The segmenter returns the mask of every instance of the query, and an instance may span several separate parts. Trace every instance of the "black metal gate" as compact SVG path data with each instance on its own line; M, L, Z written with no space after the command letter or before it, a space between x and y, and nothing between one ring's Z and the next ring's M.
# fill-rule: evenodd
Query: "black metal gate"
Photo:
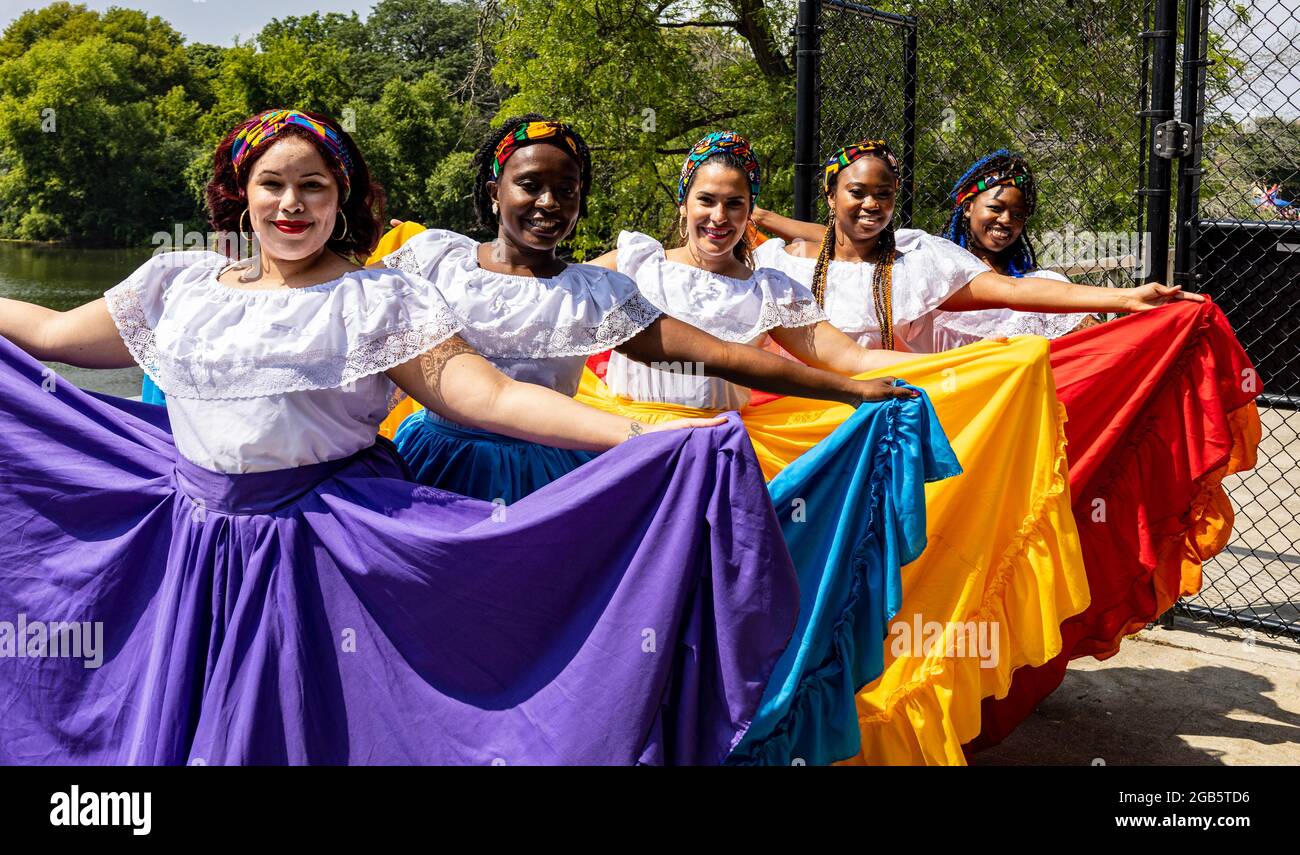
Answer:
M1185 0L1180 122L1170 135L1187 138L1178 161L1178 193L1174 280L1211 295L1223 308L1256 367L1265 393L1260 401L1263 437L1256 469L1226 483L1237 514L1232 543L1205 567L1203 591L1179 604L1177 611L1194 617L1300 640L1300 386L1300 70L1300 13L1296 4L1271 0L1241 0L1230 5L1203 0Z
M1205 567L1203 591L1177 605L1178 613L1275 635L1300 638L1300 310L1300 27L1300 14L1291 0L1045 0L1029 4L991 0L888 0L873 8L839 0L800 0L797 34L798 90L795 141L795 216L818 220L820 161L830 150L865 136L884 136L904 157L901 223L937 232L946 218L948 189L973 160L999 147L1020 150L1035 163L1041 202L1034 229L1041 262L1082 282L1125 286L1143 280L1176 281L1211 295L1224 309L1262 376L1264 436L1256 469L1225 481L1237 513L1232 544Z

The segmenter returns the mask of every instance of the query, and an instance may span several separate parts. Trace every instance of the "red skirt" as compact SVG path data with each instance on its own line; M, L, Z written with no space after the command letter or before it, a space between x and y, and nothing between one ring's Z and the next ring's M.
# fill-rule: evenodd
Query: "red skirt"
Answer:
M1121 640L1158 618L1180 597L1200 590L1202 563L1224 548L1232 532L1233 510L1221 483L1224 476L1253 467L1261 430L1254 399L1262 390L1259 377L1220 309L1212 303L1183 302L1141 313L1052 341L1051 358L1059 396L1068 413L1067 434L1071 494L1091 595L1091 606L1062 625L1063 651L1045 665L1017 670L1007 697L983 701L982 734L967 747L977 749L997 744L1061 683L1068 661L1087 655L1104 660L1118 651Z

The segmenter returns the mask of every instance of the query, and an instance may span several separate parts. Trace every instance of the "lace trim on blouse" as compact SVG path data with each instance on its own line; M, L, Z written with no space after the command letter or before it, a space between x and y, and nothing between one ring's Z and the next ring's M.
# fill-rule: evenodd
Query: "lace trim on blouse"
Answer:
M474 345L473 339L479 336L492 338L490 348L485 341L481 350L491 357L548 358L591 355L622 344L649 327L663 312L635 291L629 297L606 313L598 325L571 324L559 327L549 320L506 332L489 329L478 329L465 322L466 338ZM385 266L423 277L414 248L409 243L382 259Z
M181 360L159 351L142 303L140 285L124 284L106 294L111 315L131 355L165 393L180 398L207 400L260 398L307 390L336 388L391 369L444 342L463 327L449 310L440 306L428 322L387 331L354 344L341 360L337 354L308 351L303 353L210 362L205 360L201 350Z

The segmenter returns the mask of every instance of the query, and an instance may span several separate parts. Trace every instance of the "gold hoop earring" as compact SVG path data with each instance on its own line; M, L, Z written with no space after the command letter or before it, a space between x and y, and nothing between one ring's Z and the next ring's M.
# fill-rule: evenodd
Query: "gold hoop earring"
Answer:
M345 213L340 209L338 212L343 221L343 232L341 236L336 237L331 234L331 240L337 241L342 240L348 235L348 226Z
M679 219L679 235L684 242L688 236L686 219L683 217Z

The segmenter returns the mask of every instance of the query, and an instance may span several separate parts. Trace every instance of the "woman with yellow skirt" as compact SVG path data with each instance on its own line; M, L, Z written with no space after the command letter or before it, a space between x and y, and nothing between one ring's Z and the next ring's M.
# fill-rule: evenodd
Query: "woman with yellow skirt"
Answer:
M1201 563L1224 547L1231 532L1232 510L1221 484L1223 476L1251 467L1260 435L1254 398L1260 391L1259 379L1220 309L1190 295L1177 304L1053 340L1050 361L1060 400L1071 417L1067 427L1070 491L1087 568L1091 605L1061 626L1061 651L1047 664L1018 670L1011 686L985 699L976 748L997 743L1061 682L1068 659L1089 655L1104 659L1117 652L1122 637L1156 619L1182 595L1199 590ZM893 236L878 227L890 218L898 165L882 144L866 141L838 152L826 164L827 201L833 213L826 227L798 224L803 243L765 242L755 254L823 294L830 318L864 343L878 340L890 325L878 323L868 291L893 291L894 322L912 349L942 348L944 326L1008 335L1015 328L966 321L966 316L1029 317L1028 312L1094 311L1108 300L1127 312L1163 296L1185 296L1159 286L1111 290L1109 295L1077 285L1043 283L1028 251L1019 267L993 252L979 256L997 271L971 279L965 286L936 263L919 287L913 274L919 261L946 241L906 229ZM1012 157L983 160L953 186L953 217L957 222L973 200L1033 198L1032 175ZM968 311L991 298L1025 311ZM876 720L878 703L863 701L870 720ZM892 242L892 265L880 260ZM1023 236L1014 229L1004 237L1013 241Z
M981 699L1005 692L1015 668L1045 663L1060 651L1060 623L1088 606L1088 594L1066 479L1064 416L1058 404L1045 340L1026 336L1009 342L983 342L948 354L913 358L893 370L928 392L965 472L958 478L929 484L926 489L927 550L902 572L902 598L885 644L883 674L858 696L859 758L872 762L962 763L962 745L979 733ZM859 315L887 318L874 326L876 336L855 336L860 344L895 346L894 327L901 329L897 340L924 349L930 331L926 316L932 307L981 277L985 293L1001 285L978 259L951 243L909 230L896 242L900 263L848 271L877 295ZM622 236L619 250L596 263L615 261L661 309L697 324L719 282L698 281L692 289L673 287L682 266L706 267L720 231L716 217L707 229L693 229L692 198L682 212L688 237L682 250L641 252L642 236ZM785 468L830 435L851 411L847 408L786 397L741 411L765 473L776 487ZM653 420L702 411L658 395L651 402L637 399L651 384L634 385L616 373L612 358L604 381L586 372L578 399L613 411ZM860 176L861 168L844 183L860 222L879 233L891 222L891 201L898 174ZM838 170L872 154L872 165L890 166L888 150L873 143L838 153L826 170L831 186ZM1103 289L1078 288L1066 298L1119 309L1118 301ZM1129 310L1165 302L1170 293L1148 288L1123 305ZM1043 310L1076 309L1056 293L1045 298ZM1001 294L987 293L968 299L972 306L997 305ZM751 760L743 742L732 761ZM745 228L731 229L732 247ZM705 201L726 196L714 190Z

